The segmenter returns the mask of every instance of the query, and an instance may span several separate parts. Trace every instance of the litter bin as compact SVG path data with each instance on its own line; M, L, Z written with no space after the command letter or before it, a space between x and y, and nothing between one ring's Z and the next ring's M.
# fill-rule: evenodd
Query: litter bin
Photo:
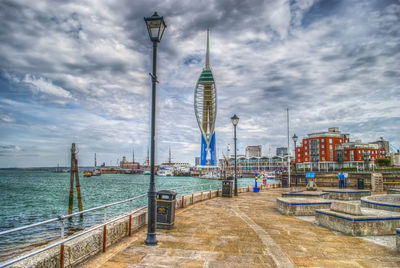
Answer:
M158 192L157 193L157 220L156 224L157 228L162 229L172 229L174 225L175 214L176 200L176 193L172 191L166 190L162 190Z
M233 181L231 180L225 180L223 181L222 182L222 197L232 197L233 183Z
M364 178L358 178L358 189L364 189Z
M282 182L282 188L289 188L288 176L286 175L282 175L281 184Z

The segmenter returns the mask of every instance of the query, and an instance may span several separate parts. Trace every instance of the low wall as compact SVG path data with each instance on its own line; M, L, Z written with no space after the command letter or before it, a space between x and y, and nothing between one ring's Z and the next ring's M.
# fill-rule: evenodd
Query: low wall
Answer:
M397 212L400 212L400 194L396 193L398 194L381 195L377 195L362 197L361 200L361 206L371 208L385 210Z
M338 189L334 190L323 190L323 192L329 193L329 199L343 200L347 201L354 200L359 200L363 197L366 196L370 196L371 194L369 190L361 190L343 189Z
M396 229L396 245L397 251L400 251L400 228Z
M106 228L99 226L99 228L65 243L64 246L64 267L74 267L83 262L92 256L104 251L110 246L118 242L123 238L129 236L129 226L130 218L128 213L125 217L112 223L108 224ZM12 265L12 267L34 267L41 268L54 267L59 268L61 261L61 245L35 255ZM177 198L176 203L176 208L183 208L202 201L221 196L223 190L219 189L217 190L212 190L199 193L191 194ZM131 222L131 234L136 232L147 224L147 207L133 214ZM281 183L273 184L261 185L260 190L266 190L281 187ZM253 190L251 186L238 188L238 193L249 192ZM106 235L105 244L104 243L104 232Z
M316 183L318 187L338 187L338 171L328 173L324 172L312 171L315 173ZM347 180L347 188L358 188L358 179L364 179L364 189L371 189L371 172L348 172L349 176ZM395 188L400 189L400 172L386 172L376 171L382 173L383 177L383 184L384 190ZM293 187L297 179L298 186L306 186L305 181L305 173L302 171L298 171L297 174L293 172L291 175L291 183ZM282 175L287 176L288 175Z
M317 209L330 208L331 202L325 199L315 198L308 199L306 198L297 198L279 197L276 199L277 203L277 208L279 212L285 215L290 216L314 216Z
M355 236L362 236L385 235L392 235L396 233L396 228L400 228L400 214L391 214L386 211L386 213L377 211L375 216L367 215L369 216L359 216L342 213L333 211L329 209L323 209L319 210L316 210L316 223L321 226L350 235Z

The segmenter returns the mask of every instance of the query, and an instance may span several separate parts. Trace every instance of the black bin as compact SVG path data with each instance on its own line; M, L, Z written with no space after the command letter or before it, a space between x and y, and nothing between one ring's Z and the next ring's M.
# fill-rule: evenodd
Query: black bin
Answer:
M166 190L162 190L157 192L157 219L156 224L157 228L162 229L172 229L174 225L175 216L176 200L176 193L172 191Z
M358 189L364 189L364 178L358 178L357 183L358 181L357 186L358 184Z
M287 175L282 175L281 184L282 182L282 188L289 188L289 184L288 177Z
M231 180L225 180L223 181L222 182L222 197L232 197L233 183L233 181Z

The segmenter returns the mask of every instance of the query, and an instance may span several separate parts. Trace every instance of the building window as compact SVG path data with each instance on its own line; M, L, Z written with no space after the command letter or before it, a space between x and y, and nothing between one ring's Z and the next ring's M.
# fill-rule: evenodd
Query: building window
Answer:
M307 144L307 140L306 141L305 139L304 144Z
M324 145L322 143L321 148L324 148Z
M307 150L307 146L305 146L305 150Z
M323 152L322 150L321 154L325 154L324 150Z
M298 158L299 157L302 155L298 154Z
M322 161L325 161L325 157L322 157Z
M372 160L375 160L374 156L373 158L372 156Z
M321 139L321 142L324 142L324 139Z
M339 142L342 142L342 139L339 139Z
M332 143L332 139L329 139L329 143Z
M358 153L361 153L360 149L359 151L358 149Z
M305 158L305 161L308 161L308 158Z
M305 152L305 156L306 155L309 153Z
M329 145L329 149L332 150L333 149L332 145Z
M300 152L300 148L298 148L298 152Z

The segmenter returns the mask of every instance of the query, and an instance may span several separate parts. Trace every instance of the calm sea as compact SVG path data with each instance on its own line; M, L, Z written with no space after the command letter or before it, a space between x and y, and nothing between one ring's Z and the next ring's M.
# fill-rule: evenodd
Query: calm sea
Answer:
M56 173L37 171L10 171L0 170L0 231L3 231L68 214L68 206L70 182L69 173ZM143 194L148 191L149 180L150 176L146 175L110 174L87 178L80 174L81 191L82 195L83 209L87 209L123 200ZM60 237L60 223L53 223L47 225L5 236L0 236L0 261L13 255ZM206 184L213 183L212 190L221 187L221 181L208 180L191 177L156 177L156 189L160 190L192 185ZM104 211L97 211L84 216L83 219L76 217L71 221L66 221L66 232L73 232L103 221ZM120 214L129 211L129 205L127 204L107 209L107 219ZM147 196L134 201L132 208L136 208L147 205ZM237 179L240 186L254 185L254 179L250 178ZM76 196L76 188L74 188L74 212L78 211L78 202ZM201 188L196 188L195 193L204 190L210 190L209 185ZM176 190L178 194L192 193L191 188L184 191Z

